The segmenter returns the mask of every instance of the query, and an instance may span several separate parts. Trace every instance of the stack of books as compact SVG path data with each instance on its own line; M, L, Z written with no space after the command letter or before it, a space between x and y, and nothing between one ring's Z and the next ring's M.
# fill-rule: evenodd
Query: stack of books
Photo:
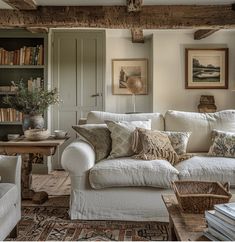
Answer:
M235 203L227 203L223 204L215 205L214 208L216 210L207 211L205 212L205 216L207 223L208 227L206 231L204 233L205 236L211 240L216 241L220 240L221 241L235 241Z
M12 108L0 108L0 122L22 122L23 118L23 114L20 112Z

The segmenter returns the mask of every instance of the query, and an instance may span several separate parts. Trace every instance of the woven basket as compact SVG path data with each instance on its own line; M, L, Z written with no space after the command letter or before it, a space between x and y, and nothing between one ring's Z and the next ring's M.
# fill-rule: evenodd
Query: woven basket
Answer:
M50 136L50 132L48 130L40 129L32 129L24 131L24 134L26 139L32 141L38 141L45 140Z
M228 203L232 195L229 191L229 183L222 184L218 182L196 181L176 181L172 182L172 186L178 201L180 207L183 212L188 213L203 213L207 210L214 209L214 204Z

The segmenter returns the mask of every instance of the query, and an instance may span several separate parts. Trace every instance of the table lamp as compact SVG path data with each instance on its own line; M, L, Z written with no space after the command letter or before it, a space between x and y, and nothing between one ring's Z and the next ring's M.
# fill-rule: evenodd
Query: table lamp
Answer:
M130 76L127 80L127 87L132 94L133 111L134 113L136 110L135 99L135 95L140 93L143 89L143 84L141 80L141 77L139 76Z

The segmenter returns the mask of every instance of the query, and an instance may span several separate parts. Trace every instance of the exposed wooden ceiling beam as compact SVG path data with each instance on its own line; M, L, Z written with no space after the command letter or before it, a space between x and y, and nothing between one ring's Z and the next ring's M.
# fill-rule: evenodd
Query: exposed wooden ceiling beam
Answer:
M220 30L218 29L199 29L201 30L197 30L194 34L194 38L195 40L199 40L207 37Z
M44 27L28 27L26 28L29 32L34 33L48 33L48 28Z
M85 6L73 7L38 7L37 10L20 11L4 9L0 10L0 27L45 27L49 28L54 27L86 27L109 28L122 28L129 29L133 28L148 29L172 29L195 28L217 28L235 28L235 11L232 10L232 5L180 5L165 5L149 6L145 6L142 6L142 10L138 14L128 13L126 10L126 6L103 6L89 7Z
M131 30L132 38L132 42L135 43L144 43L144 39L143 30L144 29L134 28L132 29Z
M20 10L33 10L37 9L37 6L34 0L2 0L6 3L15 9Z
M143 1L141 0L126 0L127 2L127 11L130 12L136 12L141 11L141 9Z

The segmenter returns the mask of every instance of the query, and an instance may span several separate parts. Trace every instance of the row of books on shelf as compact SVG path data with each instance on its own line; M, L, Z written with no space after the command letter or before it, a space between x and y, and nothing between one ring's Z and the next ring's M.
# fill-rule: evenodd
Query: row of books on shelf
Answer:
M27 86L29 91L31 91L37 88L43 88L44 84L43 78L39 77L35 77L37 78L30 78L27 82ZM17 91L18 87L16 86L11 85L11 86L9 85L7 86L0 86L0 92L12 92L13 94Z
M0 122L22 122L23 116L24 115L20 112L12 108L0 108Z
M205 236L211 240L216 241L235 241L235 203L226 203L224 204L214 205L214 210L208 211L205 212L205 218L207 222L208 227L204 233Z
M44 50L43 45L38 45L35 47L29 47L23 46L22 48L12 51L8 51L3 48L0 48L0 65L43 65L44 63L43 56Z

